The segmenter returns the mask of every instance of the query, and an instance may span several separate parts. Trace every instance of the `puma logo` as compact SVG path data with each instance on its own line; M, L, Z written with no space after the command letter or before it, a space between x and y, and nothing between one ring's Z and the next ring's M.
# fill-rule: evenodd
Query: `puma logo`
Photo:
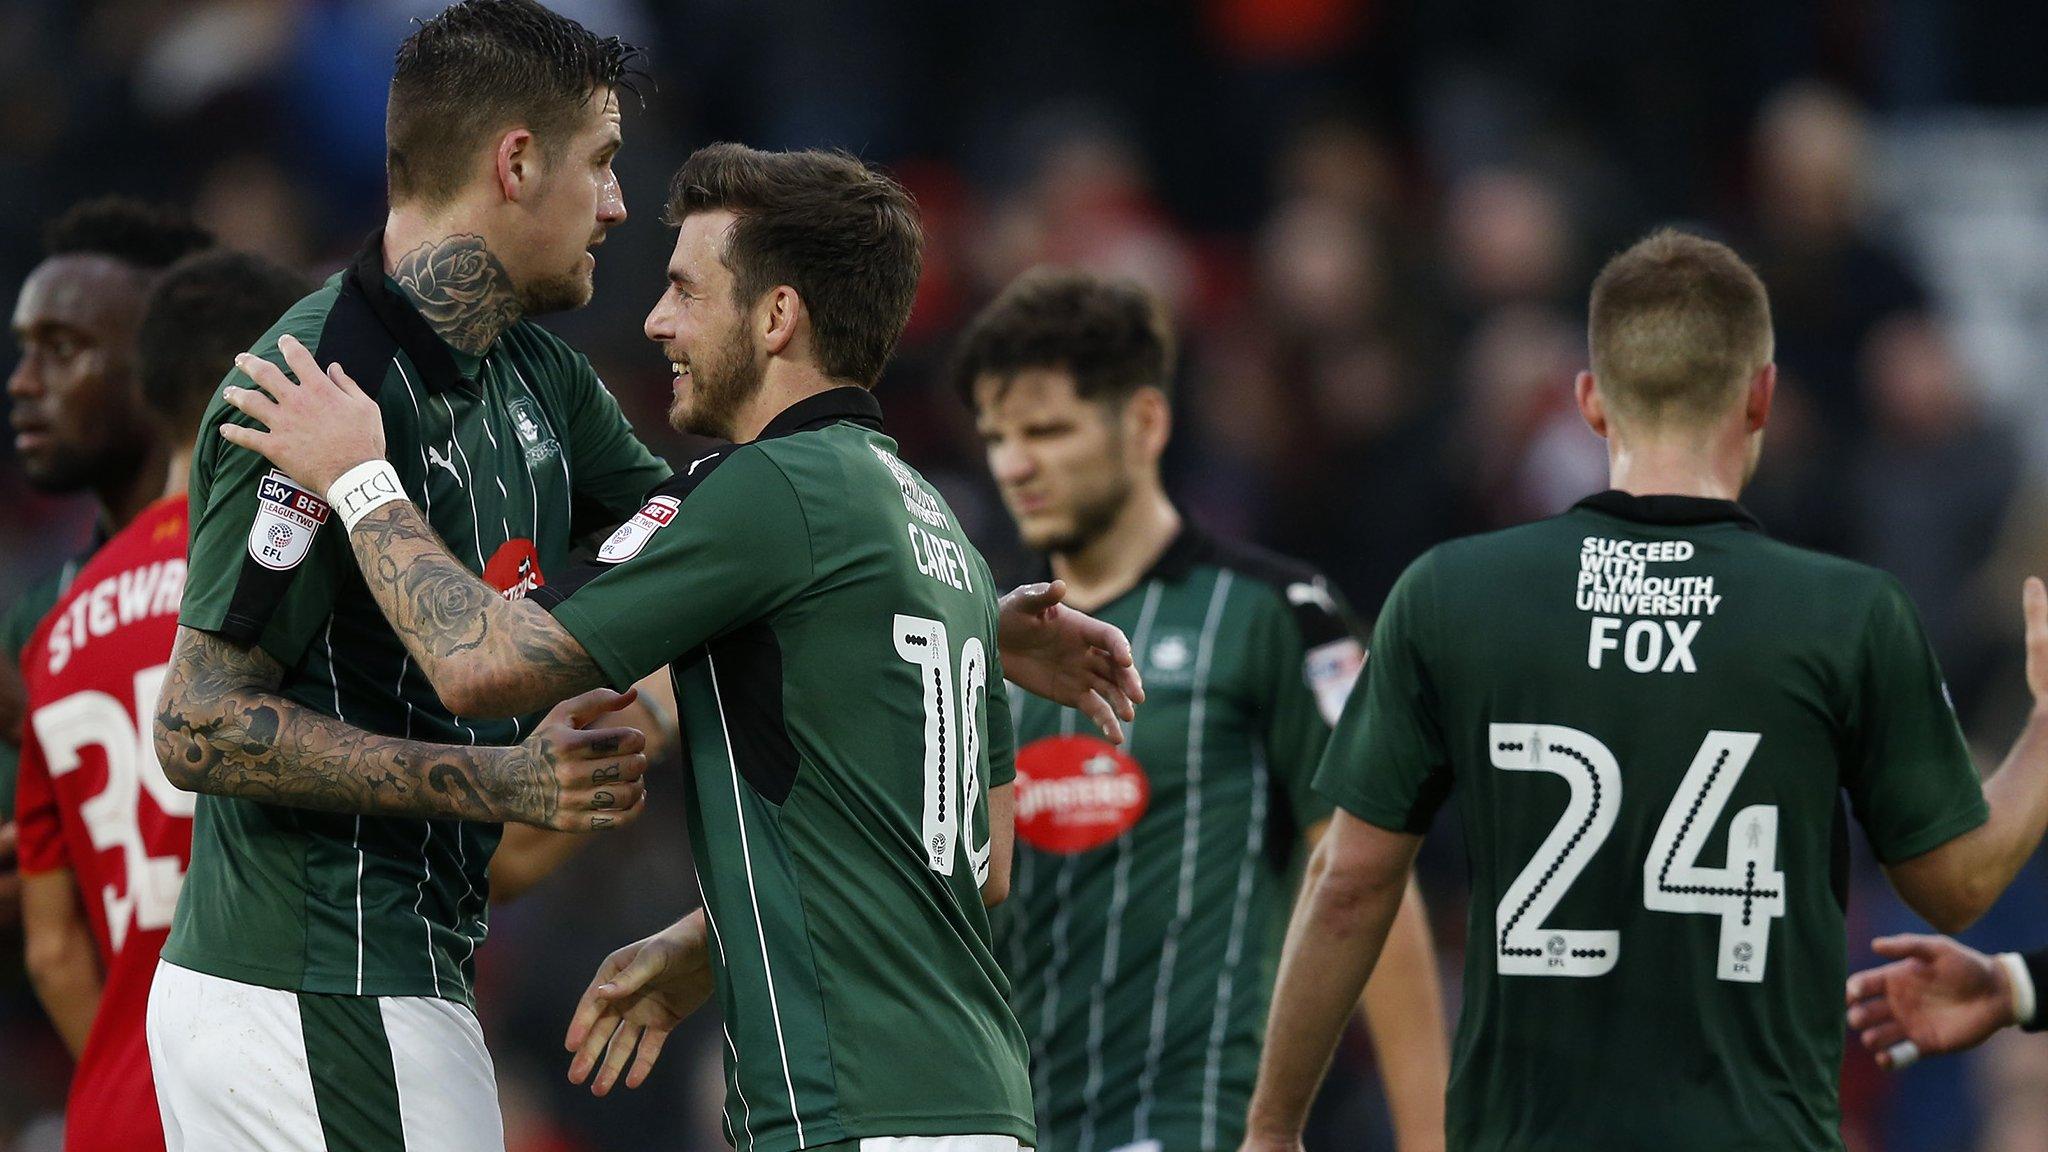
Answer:
M693 476L696 469L699 465L716 458L723 453L713 453L691 462L686 472L686 476Z
M448 456L444 456L438 449L430 445L425 449L430 465L446 469L454 480L458 487L464 487L462 478L454 464ZM454 452L452 439L449 443L450 453Z

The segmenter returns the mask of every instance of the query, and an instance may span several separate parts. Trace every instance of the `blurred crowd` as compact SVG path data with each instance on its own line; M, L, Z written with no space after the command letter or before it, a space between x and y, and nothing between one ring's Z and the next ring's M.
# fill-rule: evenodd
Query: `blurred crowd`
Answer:
M1572 409L1569 382L1585 361L1583 297L1600 261L1654 223L1680 221L1727 239L1757 265L1772 295L1783 385L1751 506L1776 536L1869 561L1898 575L1919 605L1973 740L2003 748L2022 716L2017 583L2048 566L2036 463L2045 452L1974 375L1942 290L1868 194L1880 138L1899 118L1964 103L2023 118L2048 105L2048 75L2024 49L2031 6L2013 1L1845 0L1810 6L1339 0L1056 0L998 7L915 0L712 0L560 0L551 6L650 49L618 166L633 217L600 252L596 304L549 322L592 357L649 442L663 449L668 367L638 332L669 245L658 218L667 176L693 147L724 137L768 147L841 146L890 168L919 199L929 236L924 281L910 329L879 394L905 455L942 486L1000 573L1024 562L986 476L968 412L943 383L948 344L975 307L1035 263L1075 264L1143 280L1172 304L1182 336L1171 487L1194 518L1320 564L1368 617L1406 563L1435 541L1554 513L1604 484L1605 450ZM35 261L38 224L81 196L116 190L185 203L226 242L326 275L382 220L382 105L392 49L431 0L8 0L0 6L0 281L12 288ZM524 902L496 910L479 992L517 1152L635 1147L716 1148L717 1058L700 1023L641 1091L594 1102L564 1082L560 1035L575 995L605 952L669 921L696 899L679 812L669 810L592 849ZM2014 1041L1886 1077L1853 1053L1846 1062L1848 1128L1858 1152L2048 1148L2048 1042ZM16 971L19 938L1 928L0 1148L48 1149L67 1068ZM63 560L90 532L86 501L34 495L0 450L0 602ZM1348 1044L1310 1135L1333 1147L1385 1147L1368 1046ZM1465 907L1449 820L1425 852L1424 877L1447 967L1461 962ZM2036 865L1969 940L1998 949L2048 940L2048 883ZM1851 899L1852 965L1870 934L1913 923L1860 855Z

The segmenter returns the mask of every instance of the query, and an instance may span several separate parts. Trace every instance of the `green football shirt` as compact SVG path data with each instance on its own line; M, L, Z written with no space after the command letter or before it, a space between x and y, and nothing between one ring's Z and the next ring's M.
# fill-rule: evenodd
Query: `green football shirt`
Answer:
M8 674L21 678L20 656L40 622L61 597L85 559L92 553L90 548L86 553L67 561L62 568L25 590L10 606L0 624L0 645L8 665ZM14 820L15 789L18 772L19 748L13 741L13 734L0 734L0 824ZM93 549L98 547L100 533L95 530Z
M988 570L937 493L896 456L871 393L843 387L800 401L747 445L711 443L606 542L592 566L535 593L620 687L668 663L674 669L689 791L689 825L714 944L717 997L726 1025L727 1133L741 1152L780 1152L866 1137L992 1134L1034 1143L1024 1038L1009 1008L980 893L991 851L987 791L1011 782L1013 743L996 640L998 601Z
M1241 1140L1304 829L1329 815L1310 783L1334 718L1358 671L1363 651L1348 614L1319 575L1303 565L1187 527L1131 590L1092 612L1129 635L1148 695L1120 753L1089 734L1091 726L1073 710L1013 691L1019 747L1017 864L1010 898L997 912L999 950L1014 984L1012 1002L1029 1038L1042 1151L1101 1152L1152 1139L1168 1152L1237 1147Z
M1421 833L1446 797L1455 797L1473 884L1464 993L1449 1094L1449 1147L1463 1152L1654 1148L1670 1152L1841 1148L1837 1084L1844 1030L1845 796L1880 861L1894 863L1930 850L1984 822L1989 812L1916 612L1895 580L1873 569L1774 542L1733 502L1606 492L1551 520L1440 546L1416 562L1397 583L1374 633L1371 660L1328 751L1316 785L1345 810L1382 828Z
M582 357L535 323L515 324L480 358L445 344L383 273L381 232L345 270L291 309L251 351L280 364L279 337L297 335L323 364L339 362L381 405L389 457L411 497L455 556L510 598L525 595L568 567L572 540L622 522L669 470L636 441L616 403ZM497 824L325 813L229 797L202 796L196 810L192 862L163 957L179 966L249 983L307 992L471 998L474 951L486 933L487 867L500 834ZM301 488L255 453L228 444L213 431L221 421L251 422L215 396L202 423L192 465L190 566L179 623L260 647L288 670L281 690L288 698L366 730L437 743L509 744L531 732L535 717L483 720L448 713L363 585L345 534L318 495Z

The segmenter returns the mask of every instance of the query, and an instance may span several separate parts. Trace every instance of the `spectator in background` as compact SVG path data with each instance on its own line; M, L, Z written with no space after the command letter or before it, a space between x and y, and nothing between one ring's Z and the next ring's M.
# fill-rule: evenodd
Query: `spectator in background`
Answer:
M1749 254L1766 283L1771 284L1778 359L1786 385L1805 394L1817 408L1822 423L1837 434L1861 427L1867 412L1856 384L1856 358L1873 328L1896 313L1925 310L1926 292L1895 252L1868 234L1863 216L1867 129L1863 112L1845 93L1815 82L1802 82L1781 90L1766 102L1758 117L1753 144L1754 235Z
M1939 323L1922 313L1900 313L1877 324L1861 346L1861 401L1869 416L1869 435L1856 443L1852 454L1849 537L1850 553L1897 576L1922 610L1927 633L1958 698L1975 701L2003 644L1976 629L1970 598L1961 594L1990 559L2022 481L2022 456L2012 428L1990 421Z

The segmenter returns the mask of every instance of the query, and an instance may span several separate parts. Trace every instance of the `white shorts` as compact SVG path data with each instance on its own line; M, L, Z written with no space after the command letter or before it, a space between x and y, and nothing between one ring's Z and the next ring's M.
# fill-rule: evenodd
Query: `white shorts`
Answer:
M429 997L368 997L299 993L246 984L160 962L151 988L147 1016L147 1043L169 1152L504 1152L504 1139L493 1068L476 1016L460 1003Z

